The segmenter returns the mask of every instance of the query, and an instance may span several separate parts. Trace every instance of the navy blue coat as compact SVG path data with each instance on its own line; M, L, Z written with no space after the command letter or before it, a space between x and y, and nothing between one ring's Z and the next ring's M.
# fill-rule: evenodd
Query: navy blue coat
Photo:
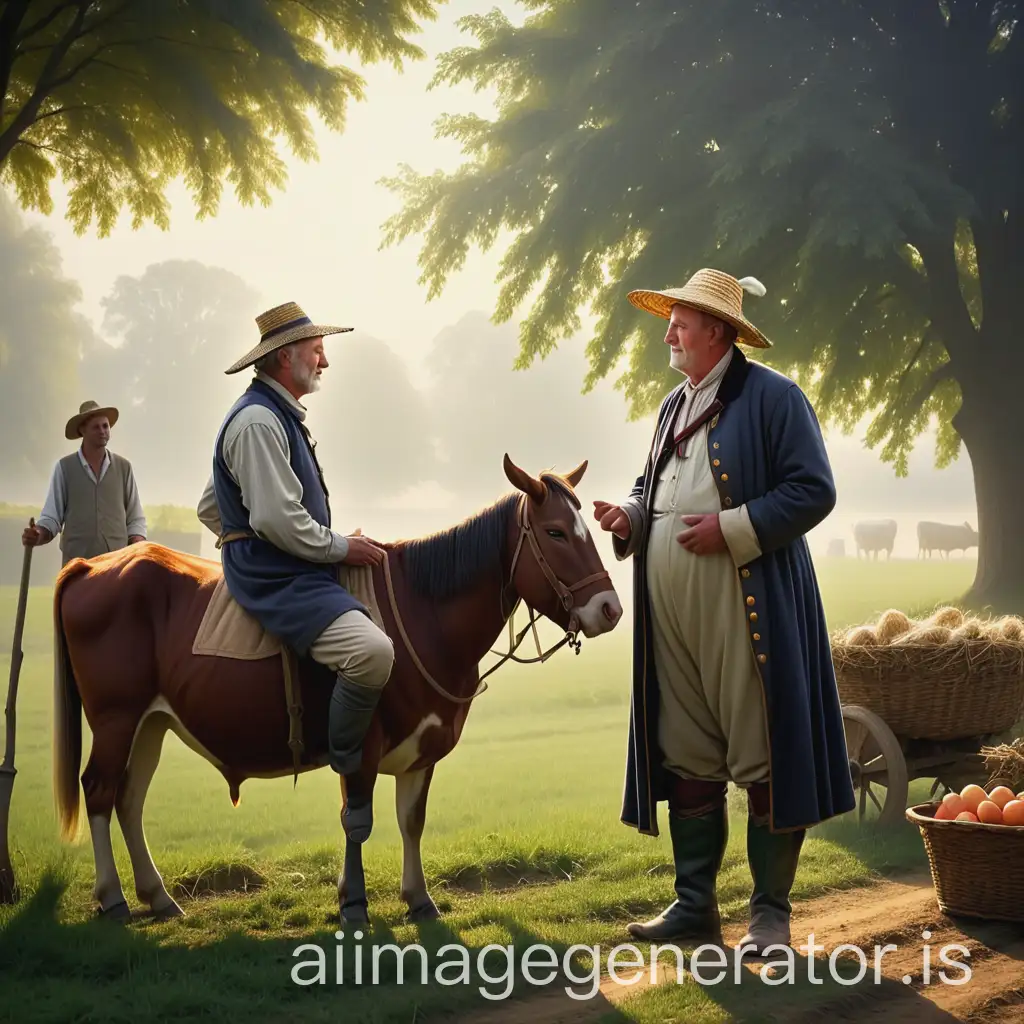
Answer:
M336 565L311 563L283 550L259 535L226 543L222 549L222 562L226 585L233 598L268 631L282 639L301 656L306 656L312 643L331 622L348 611L357 610L369 615L367 610L338 580ZM301 504L317 523L330 528L331 522L328 493L304 424L272 388L255 379L228 413L216 438L213 472L214 488L224 534L251 530L250 518L239 487L230 474L223 457L223 440L226 427L240 410L254 403L266 407L278 417L288 438L291 466L302 486Z
M773 832L807 828L855 807L842 718L823 606L805 535L833 510L836 499L834 482L818 420L806 396L792 380L760 364L748 361L737 347L716 396L723 407L708 425L707 446L723 508L746 506L763 555L737 569L746 606L750 643L762 684L764 707L751 708L751 714L767 714L771 781L770 821ZM634 552L634 643L633 680L626 776L621 820L645 834L658 835L656 802L668 799L667 774L658 745L659 688L655 668L646 577L646 532ZM672 429L685 395L681 384L664 400L644 474L637 479L631 496L642 501L649 521L655 484L672 448ZM621 558L627 547L615 537L616 554Z

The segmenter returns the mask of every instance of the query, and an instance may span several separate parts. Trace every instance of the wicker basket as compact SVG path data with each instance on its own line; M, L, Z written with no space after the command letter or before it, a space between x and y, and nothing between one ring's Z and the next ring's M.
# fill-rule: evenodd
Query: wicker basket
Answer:
M1024 643L981 639L963 641L955 645L881 645L877 646L833 645L832 653L841 703L862 705L880 716L897 736L919 739L950 740L1002 733L1024 718Z
M906 818L919 827L929 859L932 877L940 910L949 915L1024 923L1024 826L1009 826L933 819L938 803L929 803L907 808Z

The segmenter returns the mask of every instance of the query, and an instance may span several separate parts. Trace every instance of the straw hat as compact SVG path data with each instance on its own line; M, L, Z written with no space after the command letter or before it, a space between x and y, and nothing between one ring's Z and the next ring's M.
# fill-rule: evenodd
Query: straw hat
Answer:
M79 413L68 420L65 429L65 437L70 440L74 440L81 436L81 428L85 421L96 415L104 415L108 418L111 428L116 423L119 415L118 410L113 407L100 407L95 401L87 400L80 405Z
M226 375L236 373L273 351L290 343L305 339L352 331L351 327L315 325L300 307L294 301L274 307L255 318L261 337L257 345L225 371Z
M634 290L628 293L628 299L635 306L667 320L671 315L672 306L677 303L706 312L734 326L738 332L737 341L755 348L770 348L772 343L742 315L742 299L744 291L759 297L767 293L762 283L751 276L738 280L729 275L715 269L701 269L695 273L683 287L663 290Z

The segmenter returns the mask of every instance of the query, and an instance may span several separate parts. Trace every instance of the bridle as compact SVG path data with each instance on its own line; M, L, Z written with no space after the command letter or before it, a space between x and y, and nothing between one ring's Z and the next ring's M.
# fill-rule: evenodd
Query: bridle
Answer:
M508 618L510 650L479 679L478 687L471 695L463 697L452 694L433 678L417 655L399 614L392 583L388 557L384 558L384 574L393 615L406 648L417 668L432 688L451 702L459 704L469 703L486 690L485 679L509 660L522 664L543 663L560 648L568 644L579 654L582 642L577 637L580 628L576 605L576 592L610 576L608 570L592 574L571 585L566 585L553 570L544 555L529 517L529 497L524 493L519 496L517 507L517 523L519 535L510 568L507 582L503 583L500 596L502 618ZM525 540L537 564L555 592L563 608L570 612L570 620L564 637L547 651L542 653L536 626L535 609L529 605L529 621L517 635L513 632L515 613L522 599L518 594L509 614L505 612L506 592L514 587L515 572ZM515 652L531 629L539 657L525 659L516 656ZM581 506L573 494L563 487L558 487L578 510ZM490 654L500 653L492 649Z

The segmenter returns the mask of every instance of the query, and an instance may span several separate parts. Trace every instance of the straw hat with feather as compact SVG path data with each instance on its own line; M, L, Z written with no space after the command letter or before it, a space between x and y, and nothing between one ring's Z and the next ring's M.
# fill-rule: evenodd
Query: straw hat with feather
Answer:
M71 417L67 422L65 430L65 437L70 440L78 439L81 435L81 429L85 422L92 417L101 415L107 417L111 428L117 422L119 415L117 408L113 407L101 407L94 400L87 400L80 405L79 413Z
M742 301L744 291L759 297L766 295L766 289L756 278L748 277L739 280L720 271L706 268L696 272L683 287L663 290L634 290L628 293L628 299L634 306L667 320L671 315L673 305L677 303L700 310L731 324L737 331L737 341L754 348L770 348L772 343L743 316Z
M353 327L341 327L314 324L301 308L293 301L275 307L257 316L256 321L260 334L260 340L257 345L225 371L226 375L236 373L273 351L296 341L352 331Z

